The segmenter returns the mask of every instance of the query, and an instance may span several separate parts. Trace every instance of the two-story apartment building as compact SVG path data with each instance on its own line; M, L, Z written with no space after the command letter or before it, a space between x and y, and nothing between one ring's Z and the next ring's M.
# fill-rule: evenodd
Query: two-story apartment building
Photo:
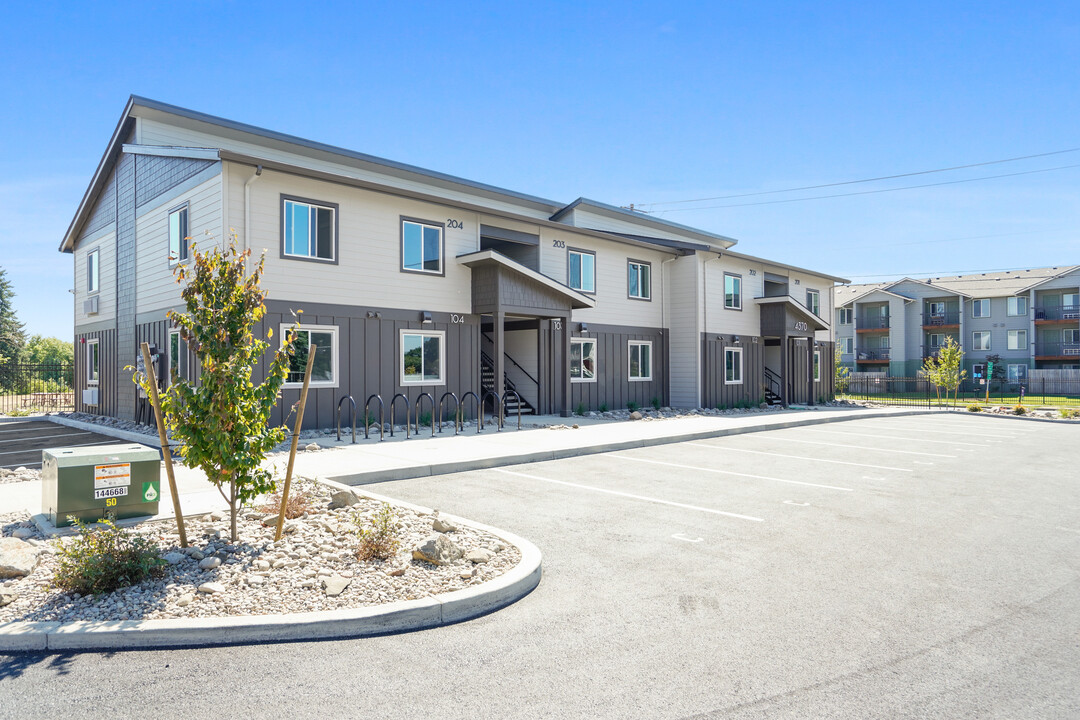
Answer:
M988 357L998 356L1009 381L1023 381L1029 369L1080 369L1080 265L920 279L905 278L892 282L834 287L835 338L841 349L841 363L858 371L885 372L894 376L916 376L925 358L934 355L950 336L962 347L969 376L982 375Z
M567 204L511 191L132 96L60 247L75 258L77 405L80 411L133 418L142 402L124 367L135 364L140 341L149 341L162 351L169 371L196 378L197 364L165 314L183 308L173 270L188 260L193 242L204 248L230 241L265 255L266 329L279 341L302 309L301 342L317 347L306 425L332 426L339 401L351 395L362 409L367 398L378 393L387 405L400 393L413 405L426 392L437 404L444 394L515 390L527 412L570 414L574 409L660 404L687 407L757 403L764 397L809 404L831 394L831 287L839 278L731 251L734 239L582 198ZM300 353L279 407L288 408L297 397L306 354Z

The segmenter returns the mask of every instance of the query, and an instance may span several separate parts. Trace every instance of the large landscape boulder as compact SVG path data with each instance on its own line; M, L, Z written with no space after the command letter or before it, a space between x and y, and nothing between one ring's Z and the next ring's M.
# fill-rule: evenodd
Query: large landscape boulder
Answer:
M440 533L434 533L426 538L423 542L414 549L412 554L413 559L422 560L437 565L444 565L449 564L461 558L463 554L462 549L455 544L447 535Z
M37 548L23 540L11 537L0 538L0 579L7 578L22 577L30 574L38 562L39 552Z

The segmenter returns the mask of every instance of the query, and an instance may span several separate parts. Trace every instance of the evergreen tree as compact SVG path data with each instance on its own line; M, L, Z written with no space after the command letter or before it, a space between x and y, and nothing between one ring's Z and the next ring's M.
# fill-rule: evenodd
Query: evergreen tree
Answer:
M19 361L25 341L24 323L19 322L15 313L14 302L15 294L3 268L0 268L0 363Z

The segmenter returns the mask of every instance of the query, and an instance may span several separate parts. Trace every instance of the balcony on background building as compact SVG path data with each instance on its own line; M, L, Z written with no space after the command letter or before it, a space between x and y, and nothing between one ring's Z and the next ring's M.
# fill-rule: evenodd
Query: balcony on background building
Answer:
M928 312L924 312L922 322L924 328L940 328L953 326L958 327L960 322L960 312L957 310L949 310L935 313Z
M1058 322L1075 323L1080 322L1080 305L1063 305L1050 307L1042 306L1036 306L1034 313L1035 320L1037 324L1041 324Z
M856 324L856 331L859 333L867 333L888 331L890 327L890 318L887 316L882 317L878 317L866 318L862 317L858 318Z
M1076 342L1037 342L1036 345L1035 355L1037 360L1070 360L1080 362L1080 343Z
M877 349L868 350L862 349L857 352L856 357L858 363L887 363L890 359L890 348L879 348Z

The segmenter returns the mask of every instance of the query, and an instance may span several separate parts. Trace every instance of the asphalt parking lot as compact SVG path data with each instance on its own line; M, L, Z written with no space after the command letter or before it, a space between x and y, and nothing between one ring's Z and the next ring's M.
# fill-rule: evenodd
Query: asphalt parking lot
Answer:
M15 468L19 467L40 468L42 458L41 451L48 448L114 444L123 441L93 432L42 421L0 421L0 468Z
M407 635L319 643L105 654L12 656L0 663L0 716L45 717L79 706L106 705L118 716L211 717L263 714L465 718L552 717L844 717L1076 717L1080 709L1080 501L1077 496L1080 427L951 414L862 420L744 435L450 475L381 483L373 490L510 530L535 542L544 554L544 580L532 594L506 609L468 623Z

